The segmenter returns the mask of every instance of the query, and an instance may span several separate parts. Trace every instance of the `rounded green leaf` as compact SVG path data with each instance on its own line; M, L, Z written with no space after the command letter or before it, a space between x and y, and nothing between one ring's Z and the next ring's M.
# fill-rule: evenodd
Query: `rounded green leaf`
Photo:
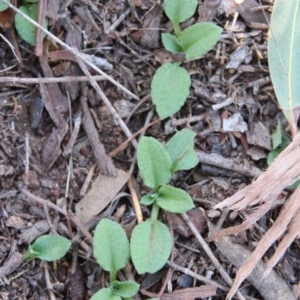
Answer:
M6 10L9 6L6 4L2 2L0 2L0 12ZM10 3L10 0L7 1Z
M191 17L192 17L196 10L198 0L165 0L164 3L164 9L166 14L173 24L178 24L185 21Z
M298 0L293 1L275 0L271 20L268 42L268 59L271 78L277 98L284 114L291 124L292 127L296 126L297 120L293 121L293 109L300 105L299 75L300 63L299 54L300 32L299 28L300 18L300 1Z
M153 189L157 189L161 185L165 184L169 182L171 178L171 161L169 156L164 146L158 141L151 137L143 137L140 142L138 146L137 152L137 156L138 166L140 170L140 174L145 184Z
M131 240L131 250L132 260L136 269L139 274L142 274L147 272L154 273L163 267L167 260L170 254L172 246L172 239L169 231L167 226L157 220L153 221L150 219L135 227L132 233Z
M166 50L170 51L172 53L178 53L183 52L183 50L181 46L178 41L177 37L171 34L165 33L164 32L161 36L162 38L162 42Z
M188 60L192 60L197 59L204 55L213 48L213 46L217 43L222 32L222 28L212 23L206 22L195 24L182 31L178 39L178 40L183 49Z
M194 167L198 164L199 160L194 150L194 138L197 134L191 130L186 128L176 133L169 141L166 146L167 151L171 159L172 165L172 173L173 173L179 170L186 170L190 169Z
M157 193L154 194L146 195L141 198L140 203L147 206L153 204L153 203L156 199L158 195Z
M160 188L158 192L159 196L156 200L156 204L163 209L170 212L177 213L182 213L187 211L195 207L195 206L191 197L184 190L167 185Z
M125 232L119 224L108 219L102 219L96 227L94 235L93 242L94 254L97 261L102 268L108 272L115 273L126 265L130 257L130 253L129 242Z
M189 94L189 89L191 84L191 80L189 75L187 71L176 63L170 63L162 66L157 70L153 78L151 86L151 93L153 102L156 106L156 110L160 118L163 119L173 115L175 113L182 107L186 100Z
M104 288L98 291L98 292L94 294L90 300L122 300L122 298L120 296L113 294L112 290L109 288Z
M123 282L115 281L111 283L110 288L112 290L113 294L118 295L123 298L129 298L134 296L138 292L139 288L140 285L133 281L129 281Z
M61 236L57 235L45 235L36 239L36 241L32 244L30 248L32 252L34 255L33 256L42 260L48 261L52 261L57 260L61 258L66 254L69 249L71 245L71 242L67 239Z
M15 17L15 26L18 32L18 33L22 38L24 40L30 44L35 46L36 38L36 27L24 18L19 14L17 13ZM36 21L37 19L38 9L38 5L34 3L35 4L27 4L20 7L19 8L20 10L32 19ZM46 28L48 23L46 19L44 25L45 29Z

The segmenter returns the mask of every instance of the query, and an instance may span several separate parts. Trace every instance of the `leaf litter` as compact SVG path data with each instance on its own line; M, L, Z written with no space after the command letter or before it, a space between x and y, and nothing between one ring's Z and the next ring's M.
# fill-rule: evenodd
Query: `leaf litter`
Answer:
M26 69L21 69L7 44L2 42L1 57L8 66L18 71L13 75L22 79L48 79L46 83L39 82L36 90L29 81L21 83L10 79L12 74L8 68L1 74L0 115L0 167L1 225L0 253L6 269L10 261L9 254L14 238L19 240L17 252L23 253L28 244L44 233L53 231L80 242L79 261L85 263L82 269L84 276L79 276L78 282L86 281L88 286L87 297L92 296L99 288L99 278L106 275L87 259L91 252L89 238L83 239L85 230L92 230L101 216L116 216L115 209L125 204L125 212L117 219L124 228L135 222L134 203L125 191L129 175L122 170L130 170L137 181L135 188L139 198L148 192L141 183L137 173L132 171L136 144L135 140L112 159L105 154L113 151L130 135L145 125L144 121L151 106L147 101L125 122L108 106L123 99L136 106L139 100L147 97L154 71L162 64L175 58L161 49L158 28L168 31L168 23L158 3L154 8L151 1L132 1L130 7L127 2L103 1L97 6L90 0L87 5L61 2L59 8L49 9L50 24L56 24L53 30L58 39L44 42L46 56L38 58L28 54L33 49L12 34L12 26L3 15L0 21L6 29L6 36L14 46ZM293 240L298 236L299 216L297 200L298 188L290 197L282 191L298 178L297 150L298 136L268 170L264 156L254 161L246 153L246 142L267 152L271 150L270 134L275 131L279 119L287 134L287 124L274 100L274 91L268 79L266 52L267 23L262 13L254 10L260 7L256 1L245 1L238 5L237 1L210 1L199 7L199 13L182 25L184 29L198 20L219 22L225 30L216 48L200 60L183 64L192 77L192 86L188 102L174 118L173 131L188 127L196 131L196 149L201 166L214 164L217 170L209 169L207 175L203 175L199 166L192 172L183 172L173 179L177 186L186 189L203 211L211 213L212 205L223 211L227 207L242 212L235 219L221 218L226 228L215 231L209 238L201 212L199 225L203 236L213 240L224 256L220 255L212 242L208 244L217 258L230 269L232 265L239 269L231 294L247 276L251 285L242 289L239 298L251 296L257 299L268 299L265 293L266 286L257 284L261 277L271 273L265 280L279 279L281 288L269 288L277 293L273 299L294 299L290 291L296 283L280 275L284 270L282 265L276 266L277 276L272 269L284 254L291 262L296 273L299 260L284 253L288 247L295 257L299 251L299 244ZM191 268L191 274L212 271L211 285L203 286L198 276L197 286L181 290L175 280L181 273L173 272L169 284L161 299L191 299L218 294L223 300L230 285L216 291L212 286L224 284L219 272L196 241L192 244L181 232L187 232L182 224L168 216L168 222L175 232L174 260L179 268ZM9 271L5 271L6 280L13 282L13 286L6 283L1 288L1 295L20 296L22 286L27 286L24 296L30 299L40 299L47 294L46 269L36 265L19 266L18 256L16 264L12 262ZM99 57L101 66L107 66L107 73L103 74L110 81L94 81L98 96L89 90L85 109L79 101L83 90L79 84L74 88L73 82L54 84L50 80L55 77L53 69L66 59L72 62L62 66L61 76L67 74L75 80L83 75L76 64L79 50L89 69L82 72L87 76L93 76L98 69L89 57ZM219 104L229 96L232 100L217 111L231 117L238 113L249 128L246 133L224 132L220 126L211 126L214 122L210 106ZM70 138L73 116L81 109L90 112L90 122L94 122L93 135L89 135L90 125L85 125L78 131L71 158L61 156ZM36 97L40 97L45 107L35 128L30 127L29 110ZM31 193L45 199L44 204L35 202L25 207L24 195L19 191L27 182L36 182L29 186ZM226 235L245 231L246 235L245 245L225 244L225 250L220 246ZM161 122L147 129L147 135L156 137L165 142L169 140ZM59 282L63 282L67 272L66 267L72 263L72 258L68 253L56 274ZM155 297L164 285L162 278L159 283L142 292L137 299L143 299L150 294ZM241 46L246 47L234 68L225 68ZM12 215L22 219L22 228L9 227ZM249 274L256 264L261 265L261 258L268 262L260 273ZM234 253L249 253L251 265L238 260L239 255ZM122 176L109 177L110 185L104 183L107 169ZM277 239L281 239L273 255L267 251ZM80 192L83 184L90 184L89 192L83 197ZM64 292L54 285L57 299L64 299ZM230 15L237 10L242 18L235 22ZM96 167L89 180L85 182L88 172L96 162ZM77 212L76 217L66 215L66 208ZM14 279L15 273L24 271L27 275ZM79 226L68 228L68 218ZM130 70L131 82L124 75L124 70ZM237 22L244 24L235 31L232 25ZM235 173L228 175L222 171L234 168ZM77 209L80 205L85 211L81 217ZM226 185L217 185L220 175ZM245 221L241 217L245 210L249 214ZM95 159L101 146L102 158ZM230 277L234 278L236 270L231 268ZM212 217L209 222L217 223L218 217ZM142 207L143 216L147 216L148 210ZM83 33L83 39L79 38L78 27ZM255 249L250 245L260 239ZM56 205L48 208L47 200ZM260 177L251 184L251 177ZM60 43L68 41L72 47ZM27 147L25 131L29 135ZM200 295L200 289L208 292ZM37 292L32 286L40 287Z

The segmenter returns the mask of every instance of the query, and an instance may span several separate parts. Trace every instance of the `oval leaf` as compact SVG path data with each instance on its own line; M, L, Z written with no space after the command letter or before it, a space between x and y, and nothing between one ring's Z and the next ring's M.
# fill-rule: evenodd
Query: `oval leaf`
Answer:
M268 58L271 78L273 83L276 95L280 105L288 121L296 124L297 120L293 121L292 109L300 104L299 73L300 66L299 53L300 31L299 32L300 14L300 0L292 1L276 0L273 9L271 20L270 31L268 41Z
M155 194L147 195L143 196L140 201L140 203L147 206L153 204L153 203L156 199L158 195L156 192Z
M195 206L192 199L184 190L167 185L160 188L158 192L159 196L156 200L156 204L163 209L170 212L177 213L182 213L187 211L195 207Z
M131 240L131 248L132 260L137 271L140 274L147 273L145 272L153 273L157 271L163 267L167 260L170 254L172 246L172 239L169 231L167 226L157 220L153 221L150 219L135 227L132 233Z
M178 39L183 49L188 60L192 60L197 59L204 55L213 48L213 46L217 43L222 32L222 28L212 23L204 22L202 23L194 24L194 25L184 30L180 35Z
M94 235L93 242L94 254L97 261L101 267L105 270L109 272L115 273L126 265L130 257L130 253L129 242L125 232L119 224L108 219L102 219L96 227Z
M166 50L170 51L172 53L178 53L183 52L183 50L181 46L178 41L177 37L171 34L165 33L163 33L162 36L162 42Z
M156 72L153 78L151 86L151 90L152 100L156 107L157 112L160 118L164 119L171 116L179 110L185 102L189 94L189 90L191 83L190 77L188 73L185 69L180 67L176 62L171 64L166 64L159 68Z
M6 10L8 7L8 5L2 2L0 2L0 12ZM10 0L8 1L10 4Z
M46 235L38 238L36 240L31 246L32 251L37 255L33 256L36 257L42 260L48 261L52 261L57 260L61 258L66 254L69 249L71 245L71 242L67 239L61 236L57 235Z
M173 24L178 24L185 21L191 17L192 17L196 10L197 4L197 0L184 0L186 1L178 0L165 0L164 3L164 9L166 14Z
M169 156L164 146L158 141L151 137L143 137L140 142L138 146L137 152L137 156L138 166L140 170L140 174L145 184L153 189L157 189L161 185L165 184L169 182L171 178L171 161Z
M98 292L94 294L90 300L122 300L122 298L120 296L113 294L112 290L109 288L104 288L98 291Z
M132 297L138 292L139 288L140 285L133 281L129 281L123 282L115 281L111 283L110 287L113 293L122 297L123 298L128 298Z
M179 170L186 170L190 169L194 167L198 164L199 160L194 150L194 138L197 134L195 132L189 129L183 129L175 134L169 141L166 146L167 151L171 159L172 165L172 173L173 173Z
M15 17L15 26L18 32L18 33L22 38L24 40L28 43L32 45L35 45L36 39L36 27L24 18L19 14L17 13ZM28 16L32 19L36 21L37 19L38 9L38 5L36 4L26 4L28 5L21 6L19 9ZM46 19L43 26L46 28L48 23Z

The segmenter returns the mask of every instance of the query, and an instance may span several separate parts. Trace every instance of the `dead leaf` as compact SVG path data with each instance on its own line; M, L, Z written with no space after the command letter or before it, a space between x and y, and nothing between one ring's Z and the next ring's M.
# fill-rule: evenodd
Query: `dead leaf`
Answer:
M201 287L191 288L187 288L180 290L175 291L171 293L166 293L161 296L161 300L193 300L197 298L203 299L204 298L214 296L216 295L216 287L210 286L199 286Z
M93 184L92 188L80 202L76 204L76 217L84 224L103 211L103 210L113 199L119 191L124 185L126 183L130 176L129 174L117 168L117 176L113 177L100 174Z

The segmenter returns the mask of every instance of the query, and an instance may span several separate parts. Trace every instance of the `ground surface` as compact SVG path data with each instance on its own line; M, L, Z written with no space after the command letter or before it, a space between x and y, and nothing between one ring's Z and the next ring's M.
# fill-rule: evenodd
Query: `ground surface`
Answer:
M135 159L135 149L130 142L120 151L113 153L127 138L107 107L88 81L80 82L73 78L60 83L42 83L41 78L84 76L73 55L47 37L44 41L44 55L38 58L33 47L24 42L14 31L14 26L1 17L6 26L1 32L15 47L16 55L21 58L19 63L6 42L1 40L0 55L1 71L0 112L0 264L7 262L14 252L24 253L27 248L39 235L56 232L74 241L79 228L69 221L73 217L46 206L46 199L66 211L75 211L75 206L85 195L99 175L102 160L101 141L107 154L112 154L114 167L126 171L130 170L134 182L133 187L139 196L147 192L138 175ZM213 165L202 161L193 171L179 173L173 180L173 185L185 189L192 197L198 209L190 217L197 225L204 238L208 237L208 223L217 224L221 217L224 227L240 224L252 212L247 209L239 213L231 212L226 218L223 211L211 208L250 183L257 174L243 168L246 162L259 173L267 169L266 158L271 148L271 135L280 120L285 131L287 125L278 107L269 77L267 59L267 23L264 15L252 8L260 6L249 1L239 8L240 15L231 27L236 7L233 1L207 1L201 4L193 18L182 24L183 28L200 21L212 21L225 29L216 47L201 59L181 64L191 75L192 85L187 103L173 118L157 122L142 132L166 143L177 129L190 128L196 132L195 143L196 151L219 155L220 163ZM67 44L85 53L106 59L103 69L112 78L140 99L136 99L107 80L98 81L102 90L133 134L157 118L151 102L150 85L154 72L161 64L179 59L162 49L160 41L160 32L173 30L160 5L149 0L131 1L75 1L48 2L49 31ZM17 266L10 262L7 271L1 279L0 299L89 299L109 279L90 255L91 243L85 235L79 235L80 247L74 246L64 258L55 263L44 264L37 260ZM174 229L174 263L206 277L223 287L229 287L195 238L173 215L161 215L161 219ZM108 205L115 195L111 195L101 212L101 216L111 216L125 227L129 235L135 222L134 210L128 186L120 179L119 189L113 191L117 196L112 206ZM242 245L251 252L278 214L280 206L274 208L259 220L254 227L234 237L233 245ZM275 270L291 290L296 283L299 273L299 245L295 242ZM131 274L143 287L136 299L146 299L159 293L166 279L167 268L152 276L139 276L132 270ZM165 293L206 284L175 269L171 274ZM211 241L208 246L232 279L236 273L236 264L223 254ZM246 299L264 299L259 288L245 280L241 290ZM65 152L71 137L71 130L76 131L76 121L82 112L84 117L74 144L72 156ZM224 158L233 159L241 167L234 170L221 168ZM202 296L191 292L181 298L163 296L162 299L193 299ZM218 288L217 294L209 299L226 299L226 290ZM77 261L76 274L72 276L72 261ZM98 196L110 194L105 190L97 189ZM223 130L227 118L232 129ZM98 218L88 229L91 235ZM5 77L15 77L23 80L11 81ZM144 218L148 217L149 211L143 208ZM267 10L270 1L263 1ZM128 277L124 271L120 278ZM38 202L33 195L43 199ZM89 174L92 178L84 183ZM32 84L29 78L36 79Z

